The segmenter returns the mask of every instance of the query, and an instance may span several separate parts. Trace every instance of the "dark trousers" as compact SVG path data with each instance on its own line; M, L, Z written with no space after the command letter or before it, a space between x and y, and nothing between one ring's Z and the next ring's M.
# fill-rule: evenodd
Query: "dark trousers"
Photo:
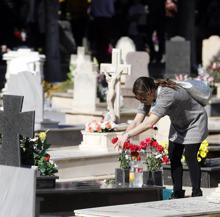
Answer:
M195 192L200 190L201 178L201 171L200 166L197 159L197 153L201 144L188 144L186 145L174 143L170 141L168 151L171 164L171 173L173 184L174 192L178 192L182 191L182 182L183 170L181 160L184 149L185 149L185 156L187 164L189 169L190 177L192 185L192 191Z

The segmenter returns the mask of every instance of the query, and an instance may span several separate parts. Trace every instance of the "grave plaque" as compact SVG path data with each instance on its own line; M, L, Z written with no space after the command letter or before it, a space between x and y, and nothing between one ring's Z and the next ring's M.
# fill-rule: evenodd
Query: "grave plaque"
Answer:
M185 41L185 39L181 37L175 37L168 41L166 43L166 57L165 74L164 78L175 78L175 75L182 74L186 75L185 74L189 75L191 70L191 64L190 57L191 59L190 48L190 43L189 41Z
M4 111L0 111L0 133L2 137L2 145L0 149L0 164L14 166L20 166L21 162L20 157L20 150L19 135L27 137L33 137L34 127L34 111L26 112L21 112L23 100L23 96L3 95L3 105Z

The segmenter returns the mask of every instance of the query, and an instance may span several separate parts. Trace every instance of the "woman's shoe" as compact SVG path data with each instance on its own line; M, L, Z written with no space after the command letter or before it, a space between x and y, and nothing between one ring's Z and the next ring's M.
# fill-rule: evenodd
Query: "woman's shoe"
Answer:
M185 196L185 190L182 190L178 191L174 191L171 196L171 199L178 199L186 197Z
M199 190L193 190L191 197L192 195L192 197L196 197L203 196L203 194L201 190L202 189L197 189Z

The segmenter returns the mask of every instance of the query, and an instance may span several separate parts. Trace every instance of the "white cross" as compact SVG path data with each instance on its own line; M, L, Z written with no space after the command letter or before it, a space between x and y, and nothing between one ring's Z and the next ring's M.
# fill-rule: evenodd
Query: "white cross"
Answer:
M130 74L131 68L131 66L127 64L121 64L121 50L119 49L113 49L112 54L112 62L111 64L107 63L104 63L100 64L100 72L105 74L107 76L111 75L112 77L114 76L118 76L119 78L116 84L115 90L116 94L116 96L114 104L114 111L116 116L116 120L119 120L120 118L120 83L121 75L126 75Z

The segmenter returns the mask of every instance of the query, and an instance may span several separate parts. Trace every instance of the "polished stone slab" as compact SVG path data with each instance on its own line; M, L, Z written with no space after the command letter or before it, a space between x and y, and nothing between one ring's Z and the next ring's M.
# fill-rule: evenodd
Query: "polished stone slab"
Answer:
M4 166L0 165L0 217L35 217L35 188L36 190L35 183L35 171L31 169L17 168L19 167Z
M62 213L68 215L73 215L73 210L93 207L104 206L135 203L160 200L162 199L162 191L163 187L155 186L146 186L142 188L129 188L128 186L106 185L101 182L97 181L91 181L89 182L68 182L56 183L56 187L53 189L37 189L37 196L43 199L41 203L40 210L41 214L49 213L53 214L58 213Z
M80 210L76 210L75 213L77 217L105 217L109 216L114 217L147 217L145 216L154 217L173 217L194 216L207 215L216 213L220 214L220 208L219 204L210 203L205 197L195 197L193 198L188 198L172 200L158 201L154 202L142 203L131 204L127 205L111 206L96 208Z

